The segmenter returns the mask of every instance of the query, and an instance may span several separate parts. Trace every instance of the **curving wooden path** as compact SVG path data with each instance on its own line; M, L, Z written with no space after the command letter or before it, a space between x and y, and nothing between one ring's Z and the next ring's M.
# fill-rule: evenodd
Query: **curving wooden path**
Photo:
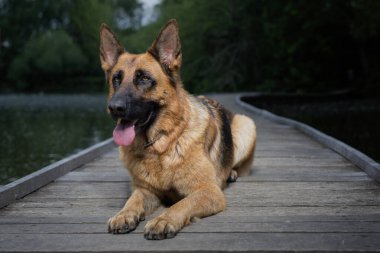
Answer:
M357 251L380 252L380 185L343 157L292 127L270 121L259 115L254 115L235 104L235 95L216 95L215 97L233 111L242 113L254 117L258 130L258 141L252 176L240 178L225 191L228 204L227 210L217 215L200 220L186 228L173 239L161 241L146 241L142 233L146 220L133 233L121 235L109 235L106 230L106 221L122 207L130 193L130 179L118 160L117 149L113 148L95 159L59 178L53 182L0 210L0 252L143 252L184 251L188 252L233 251L245 252L250 251L262 252L285 251L314 252L353 252Z

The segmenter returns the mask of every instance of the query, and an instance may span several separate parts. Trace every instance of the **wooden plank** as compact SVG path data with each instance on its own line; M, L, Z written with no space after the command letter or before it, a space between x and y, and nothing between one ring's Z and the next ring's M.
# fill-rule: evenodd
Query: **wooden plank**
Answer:
M61 182L65 181L70 182L124 182L131 181L131 180L127 172L125 171L109 173L110 172L106 172L82 171L73 171L56 180L56 181Z
M298 121L279 116L276 115L267 111L256 108L242 101L241 95L236 98L236 103L248 110L254 112L275 122L283 123L292 126L313 138L324 145L325 145L334 150L362 169L372 178L379 182L380 182L380 164L375 161L366 155L350 146L336 139L321 132L316 129Z
M93 161L86 164L86 166L90 167L94 166L99 167L104 167L104 169L106 169L116 167L121 168L119 167L124 167L120 160L118 159L98 159L100 160Z
M30 198L55 198L60 197L80 199L93 198L122 198L130 195L131 191L131 184L128 182L104 182L100 183L94 182L90 182L83 184L75 182L57 182L53 185L49 185L30 195Z
M352 194L356 192L367 191L369 195L380 193L380 188L376 183L372 181L366 182L276 182L275 184L270 182L239 182L231 184L225 191L226 194L230 192L242 194L246 192L249 194L264 193L277 193L283 191L292 192L306 195L309 191L313 192L322 198L326 198L325 193L331 194L329 195L350 193ZM129 195L131 186L129 182L89 182L85 184L75 183L77 182L57 182L53 185L49 185L30 195L30 198L36 199L55 198L59 197L79 199L92 198L122 198Z
M348 192L359 191L368 191L368 193L380 191L380 188L378 184L372 180L365 182L278 182L274 183L258 182L238 182L230 184L226 191L237 192L244 191L248 192L255 191L274 191L279 190L300 191L300 192L309 190L314 192L319 191L323 192L328 190L332 194L337 191L344 191ZM322 193L320 196L325 197Z
M277 165L293 166L294 164L303 166L304 165L312 164L314 166L323 166L328 165L335 166L348 165L352 164L343 158L338 156L331 152L332 156L327 157L315 156L319 152L318 148L317 150L308 153L303 155L303 152L297 152L298 156L283 155L279 157L271 157L261 156L261 159L256 159L255 164L256 165L266 164ZM86 164L87 165L78 169L78 171L85 170L85 169L95 167L99 170L108 170L111 168L123 168L122 164L117 157L112 159L100 159L94 162ZM256 150L256 154L258 157L261 153L268 152L274 152L277 154L281 154L281 152L287 153L288 148L284 148L283 150L277 146L276 148L271 149L265 148Z
M180 233L218 233L222 232L229 233L284 233L290 232L293 233L380 233L380 221L375 222L373 221L330 222L319 222L321 221L309 222L306 221L302 222L241 222L208 222L206 218L192 224L184 228ZM52 234L103 234L107 232L106 218L102 223L90 223L80 224L76 223L66 224L10 224L0 224L0 234ZM143 221L133 233L142 234L147 221Z
M31 198L25 201L19 203L15 203L12 207L7 207L6 211L7 210L28 209L33 209L43 208L47 209L51 208L52 209L57 210L61 208L69 208L73 210L78 210L82 209L84 210L94 208L94 209L107 208L121 208L125 203L128 197L120 198L84 198L80 199L70 198L64 198L59 198L44 199L36 198Z
M70 217L66 216L56 217L48 217L44 216L34 217L28 217L8 215L6 216L0 216L0 224L6 225L27 224L84 224L104 224L108 217L109 216L92 216ZM371 216L365 216L367 217L362 220L366 221L374 219L377 217L372 218Z
M379 199L380 190L357 189L337 189L331 190L331 188L315 190L317 188L311 188L300 191L301 188L287 188L275 187L270 191L266 188L258 188L240 187L238 190L235 186L225 191L228 207L238 206L242 207L285 206L289 207L296 206L365 206L365 205L378 206L380 212L380 197ZM38 196L29 198L26 200L15 204L5 210L19 210L35 208L52 208L56 209L63 208L69 208L73 210L87 209L96 208L121 208L124 204L128 195L124 192L112 196L96 194L90 194L92 196L76 198L76 196L56 197L57 198L44 196L42 198Z
M379 214L380 210L379 206L350 206L341 205L337 206L277 206L259 207L261 206L253 207L240 207L242 206L227 207L226 211L225 211L218 215L228 217L235 216L268 216L305 215L359 215L364 213L369 214Z
M267 134L263 133L262 134L257 136L257 141L260 145L271 144L277 144L283 142L285 142L289 144L294 144L300 143L312 146L318 147L322 147L321 144L314 140L309 137L294 133L295 134L291 134L281 133L275 134L271 132L267 132Z
M270 194L264 194L261 192L252 195L248 193L236 195L235 193L231 194L226 194L228 205L230 207L240 206L241 207L258 207L263 206L267 207L274 206L272 207L285 206L291 207L304 206L324 207L329 206L376 206L380 209L380 199L378 198L379 192L369 195L364 191L360 193L342 194L344 193L339 192L325 198L320 197L321 192L315 194L311 191L307 191L308 195L304 194L298 194L293 191L288 192L274 192ZM324 193L328 196L328 190Z
M101 159L119 159L119 157L118 148L116 148L111 151L101 156Z
M298 158L290 157L271 157L269 158L263 157L260 159L256 159L254 165L258 166L262 166L269 165L274 167L275 166L287 166L285 167L292 166L313 167L334 166L350 166L351 164L346 160L342 158L328 158L322 159L314 158L310 158L296 157Z
M364 171L352 172L332 172L324 170L323 172L290 173L286 171L277 171L274 173L269 173L264 170L256 170L252 176L247 176L238 178L238 182L258 182L262 181L265 182L269 181L274 182L282 181L287 182L303 181L314 182L324 182L331 181L329 182L362 181L366 181L371 180ZM128 182L131 180L126 171L119 172L111 172L113 173L105 172L83 171L73 171L55 180L61 182Z
M376 223L380 222L380 213L375 214L335 215L304 215L270 216L261 215L259 216L248 215L244 216L223 216L219 214L208 217L195 221L195 225L201 222L210 223L273 223L297 223L308 222L306 223L315 222L315 223L322 222L335 222L339 223L362 222L372 222ZM9 216L0 216L0 224L4 225L23 224L32 224L36 225L41 224L104 224L108 220L109 216L90 216L70 217L66 216L56 217L28 217L8 215ZM162 212L161 210L146 218L148 220ZM5 232L7 231L1 231L1 233Z
M224 217L228 217L229 220L232 217L261 216L284 216L291 215L289 216L302 215L359 215L364 213L369 214L379 214L380 210L379 206L360 206L338 205L336 206L252 206L228 206L226 210L217 215ZM103 216L108 218L116 214L121 209L122 205L118 207L110 207L94 208L93 205L85 207L77 208L70 206L51 208L43 208L39 207L35 208L29 208L15 207L12 205L2 210L0 217L14 216L27 217L54 217L58 218L63 217L96 217Z
M265 207L281 207L288 208L287 212L292 212L291 208L306 207L318 207L332 210L332 207L352 208L356 206L365 210L366 205L380 213L379 198L380 189L371 180L370 182L332 183L326 183L322 182L314 183L309 182L305 183L258 183L253 182L245 183L240 182L233 184L225 191L229 208L235 207L258 208L254 211L260 211L259 209ZM97 210L101 208L109 215L119 210L123 205L128 195L128 185L124 183L109 183L78 185L75 187L68 187L76 184L64 184L60 183L60 187L56 187L49 189L44 193L38 192L29 197L27 201L23 201L13 205L5 209L9 213L26 213L52 215L61 214L72 215L81 215L84 211L90 215L93 214L91 210ZM81 197L70 192L81 192ZM64 193L65 198L58 198Z
M123 172L127 171L121 166L109 166L111 167L98 166L94 165L90 166L85 165L75 170L75 171L80 172L89 172L108 173L112 174L113 173L117 173Z
M4 234L0 239L0 251L15 252L25 252L31 250L41 252L123 252L155 252L169 251L202 252L217 251L221 252L240 251L262 252L263 251L298 251L302 252L311 251L355 251L380 252L380 233L210 233L179 233L174 240L154 241L146 241L141 234L116 235L104 234Z
M258 252L289 251L313 252L320 251L367 251L380 252L380 187L363 172L339 155L290 126L280 124L276 124L259 116L257 122L259 133L258 145L253 172L251 176L240 178L226 189L227 209L219 214L199 220L182 230L175 239L157 242L146 241L142 235L144 226L148 221L161 213L162 208L150 216L131 234L115 236L106 233L106 221L119 211L130 194L130 178L118 158L118 153L116 148L60 178L53 183L0 210L0 252L123 252L127 250L131 252L184 251L188 252L233 251L254 251ZM239 107L233 105L232 96L225 96L227 103L233 110L242 111Z
M259 162L260 159L255 159L253 166L253 171L257 170L274 171L288 171L289 173L298 172L319 172L317 171L324 172L329 172L327 171L336 172L355 172L362 171L355 166L351 164L342 164L338 163L334 164L322 163L308 164L306 161L302 164L297 164L296 162L290 163L286 165L280 164L272 164L270 161L263 164L263 162ZM110 174L115 173L123 173L127 170L120 166L109 166L109 167L94 165L91 166L85 165L75 171L81 172L85 172L108 173ZM289 160L291 159L285 158Z
M281 158L279 157L298 158L318 158L322 159L329 158L341 158L341 156L334 152L330 152L332 151L328 149L320 149L312 151L306 151L302 149L298 150L291 150L287 149L281 150L261 149L255 151L255 159L266 157L271 158L269 157Z
M350 207L359 206L363 207L368 206L377 207L380 213L380 206L379 191L368 194L364 191L359 192L353 191L348 193L342 194L343 190L335 192L330 196L322 197L318 195L322 192L314 193L310 190L303 193L298 193L294 190L288 192L284 190L279 192L278 190L271 193L266 193L262 191L258 191L254 193L248 192L226 192L227 204L229 208L240 207L285 207L289 208L296 207L342 207L340 206ZM64 211L77 212L81 215L81 211L95 209L116 210L125 204L127 197L113 198L89 198L79 199L71 198L33 199L15 204L5 209L4 212L21 212L26 211L37 212L33 210L45 210L45 212L51 209L53 214L61 209L67 209ZM352 198L348 198L351 194Z
M295 155L297 155L297 153L304 154L317 154L320 152L331 152L336 153L325 147L308 147L302 148L298 147L286 148L276 148L276 146L275 145L270 147L268 146L264 147L260 147L260 145L258 145L256 149L255 155L258 152L271 152L280 153L284 152L285 153L289 153Z
M289 173L289 175L300 173L305 173L303 174L312 173L342 173L357 172L361 171L356 167L351 165L347 166L314 166L316 165L310 166L273 166L269 164L264 166L265 165L259 166L255 164L254 163L252 170L252 176L259 172L264 172L272 174L284 172L282 173Z
M251 176L247 177L240 177L236 180L239 182L336 182L369 181L371 180L365 172L332 172L328 171L322 172L297 172L293 173L285 171L277 171L273 173L268 172L264 170L256 170Z
M110 150L114 146L113 141L109 139L88 148L68 157L43 168L20 179L19 179L0 188L0 208L5 206L17 199L19 199L30 193L51 182L57 178L78 167L92 160L102 154Z
M292 127L286 128L277 128L271 129L269 124L266 126L257 126L257 131L258 133L257 138L262 138L262 140L269 140L271 141L279 139L288 140L286 141L291 141L295 140L299 141L318 142L311 138L307 135L299 131Z
M312 147L316 148L320 148L323 147L319 144L318 143L314 143L294 142L290 143L286 142L275 142L277 141L270 142L266 142L266 141L263 143L258 142L257 147L258 150L265 149L278 150L289 149L293 149L293 148L297 149L301 149L305 148L306 149Z
M372 214L352 214L354 215L346 214L336 214L332 215L324 214L319 215L315 214L302 215L302 214L291 215L281 216L283 215L269 216L264 215L256 216L248 214L244 216L232 216L230 215L226 217L222 213L202 219L203 220L212 223L212 222L219 223L233 223L238 222L242 223L244 222L255 223L264 222L262 223L279 222L286 222L290 223L301 222L339 222L370 222L372 221L376 223L380 221L380 212ZM1 223L1 217L0 220Z

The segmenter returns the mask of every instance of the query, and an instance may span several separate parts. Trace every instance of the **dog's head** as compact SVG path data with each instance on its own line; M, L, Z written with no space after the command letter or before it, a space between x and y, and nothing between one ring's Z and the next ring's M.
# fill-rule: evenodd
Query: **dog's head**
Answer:
M181 49L178 31L178 26L176 20L170 20L161 31L151 46L145 53L139 54L132 54L124 50L115 35L107 25L103 24L100 29L100 53L101 65L106 75L106 80L109 86L109 94L108 109L113 119L117 121L117 126L114 131L114 138L116 143L123 146L127 146L131 144L135 136L136 131L146 130L155 121L160 109L169 103L171 98L176 95L176 90L180 84L179 69L181 65Z

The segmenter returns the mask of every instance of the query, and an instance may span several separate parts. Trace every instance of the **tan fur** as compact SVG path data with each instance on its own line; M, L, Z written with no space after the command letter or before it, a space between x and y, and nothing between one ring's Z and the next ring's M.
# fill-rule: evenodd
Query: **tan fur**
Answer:
M150 100L159 103L160 109L158 117L145 133L138 135L130 146L120 148L120 157L131 176L133 183L133 192L122 210L108 221L110 231L117 233L129 232L137 226L138 222L162 205L162 201L173 203L162 214L147 223L145 227L145 236L149 239L160 239L172 237L183 227L189 224L192 219L199 218L215 214L225 209L226 203L222 190L230 176L243 175L249 173L255 147L256 133L255 126L252 120L242 115L231 115L231 129L233 144L233 158L229 164L222 164L222 146L221 127L223 123L220 114L221 105L214 101L203 97L197 98L190 95L183 89L178 73L181 62L181 54L177 55L168 66L175 72L176 85L174 87L160 64L150 53L136 55L125 52L118 56L115 64L111 68L108 60L113 58L101 56L103 69L107 73L110 93L109 98L113 96L114 90L112 86L110 77L116 71L121 69L125 72L120 89L127 89L145 100ZM157 84L154 89L142 90L131 84L136 69L144 69L154 74ZM110 30L103 28L100 36L108 36L103 44L107 42ZM153 142L148 147L144 147L147 142ZM100 46L105 48L111 47L107 44ZM168 24L171 30L176 30ZM171 59L167 56L164 60Z
M231 127L233 137L234 147L235 152L234 155L234 164L233 166L236 171L238 176L247 176L250 172L250 167L253 161L254 152L256 143L256 127L253 121L249 118L243 115L235 115L232 122Z

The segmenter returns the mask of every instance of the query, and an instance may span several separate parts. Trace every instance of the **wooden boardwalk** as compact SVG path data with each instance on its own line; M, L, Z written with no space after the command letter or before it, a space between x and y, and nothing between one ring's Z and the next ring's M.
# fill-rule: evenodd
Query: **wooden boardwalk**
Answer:
M349 251L380 252L380 185L343 157L290 126L278 124L248 112L235 104L233 95L220 95L215 96L230 109L253 117L258 127L258 142L252 176L241 178L225 190L228 206L227 210L217 215L200 220L184 229L173 239L161 241L148 241L143 238L143 228L150 216L131 234L113 235L107 233L106 221L122 207L130 193L130 179L118 160L116 147L94 160L57 179L57 180L0 210L0 252L109 252L184 251L188 252L235 251L245 252L250 251L303 251L324 252Z

